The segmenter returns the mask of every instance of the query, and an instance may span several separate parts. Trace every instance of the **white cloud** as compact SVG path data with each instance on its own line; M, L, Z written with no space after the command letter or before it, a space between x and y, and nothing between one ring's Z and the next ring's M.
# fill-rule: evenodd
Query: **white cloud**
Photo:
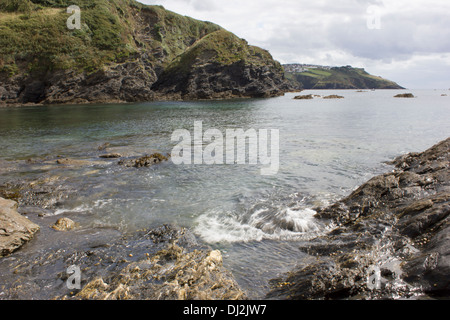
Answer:
M308 0L140 0L148 4L159 4L172 11L198 19L211 21L245 39L251 44L268 49L276 59L283 63L300 62L333 65L345 65L349 64L384 73L378 74L409 87L425 87L438 86L444 88L450 87L450 73L442 70L448 70L448 56L450 52L450 26L449 22L450 1L434 0L344 0L340 1L324 0L313 1ZM367 20L373 14L372 7L379 13L380 29L368 29Z

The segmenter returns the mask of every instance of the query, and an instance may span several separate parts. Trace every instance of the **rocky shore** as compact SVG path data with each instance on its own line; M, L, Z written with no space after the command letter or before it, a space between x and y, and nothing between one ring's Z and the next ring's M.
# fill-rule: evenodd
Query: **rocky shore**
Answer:
M0 266L2 270L0 277L0 299L13 300L17 299L110 300L237 300L246 299L246 294L240 289L233 276L222 266L222 253L197 242L195 236L185 229L167 225L148 229L129 234L121 234L116 230L101 230L80 227L68 218L61 218L52 226L43 225L41 228L14 210L18 206L14 201L0 199L0 245L1 251ZM72 288L69 269L73 266L80 268L80 288ZM10 255L31 240L36 238L32 245L33 249L18 255ZM43 241L48 244L40 246Z
M153 226L131 233L123 233L116 229L105 227L99 228L83 226L83 221L73 221L64 216L53 216L52 211L59 200L69 196L73 192L65 180L49 177L0 188L0 243L0 299L212 299L219 300L246 299L246 293L239 287L232 274L223 267L221 253L198 241L189 230L169 225ZM392 161L393 170L368 181L345 198L326 208L316 208L316 218L329 227L329 231L309 241L300 249L307 254L295 269L271 281L271 289L264 298L271 299L401 299L449 298L450 251L448 243L450 236L450 153L450 138L423 152L404 155ZM126 170L162 164L167 158L158 153L148 156L135 156L127 158L105 157L100 158ZM68 169L89 164L86 160L68 159L44 160L43 165L61 166ZM66 271L71 266L79 266L82 273L80 289L68 289L69 275ZM97 150L99 154L117 154L106 144Z
M171 225L156 226L130 233L121 231L115 228L85 226L81 216L72 217L75 221L63 215L54 216L59 202L76 192L66 178L54 174L50 176L44 175L33 181L19 180L0 186L0 271L0 299L66 299L113 300L117 299L182 300L228 300L245 299L246 295L239 287L234 278L223 266L221 252L199 242L189 230ZM94 164L108 164L130 170L158 165L169 158L159 153L144 156L130 155L122 157L112 152L108 143L98 148L99 160L65 158L19 161L15 167L30 165L39 168L69 171L75 168L88 168ZM80 288L73 290L68 288L69 275L67 271L72 266L79 266L81 274Z
M268 293L267 298L276 299L386 299L428 297L437 298L450 296L450 173L450 138L421 153L412 153L399 157L390 163L396 167L392 172L375 177L360 187L347 197L329 207L317 210L316 218L334 226L332 231L311 241L307 247L301 249L315 258L304 267L300 267L279 278L272 281L272 290Z

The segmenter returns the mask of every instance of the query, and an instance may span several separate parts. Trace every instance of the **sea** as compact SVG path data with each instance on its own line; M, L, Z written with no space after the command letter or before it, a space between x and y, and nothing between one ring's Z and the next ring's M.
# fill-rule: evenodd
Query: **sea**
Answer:
M332 226L313 217L316 211L348 195L359 186L376 175L394 170L387 162L406 153L423 151L450 136L450 90L404 90L310 90L267 99L242 99L222 101L148 102L126 104L26 106L0 109L0 166L13 166L14 170L0 170L0 185L16 180L37 179L44 176L61 180L75 191L48 209L54 217L69 217L85 228L103 230L112 228L126 234L167 224L189 229L200 242L222 252L224 264L250 298L262 298L269 289L269 281L310 260L302 248L310 240L329 231ZM203 150L231 130L241 130L261 136L267 132L278 132L277 144L270 145L270 150L277 158L277 169L271 174L261 174L268 163L250 161L251 148L247 145L245 161L227 161L212 163L195 161L175 164L172 160L148 167L137 168L118 165L118 159L99 159L103 153L120 153L125 159L156 153L171 154L181 140L173 138L176 131L191 134L193 150ZM54 166L55 159L83 160L84 165ZM195 125L201 123L203 134L209 130L217 135L215 140L194 133ZM32 251L43 239L38 235L23 251ZM397 93L412 92L416 98L393 98ZM293 99L298 94L313 94L315 99L307 100ZM321 97L333 94L341 95L343 99L325 99ZM223 149L216 143L215 155ZM107 146L104 151L99 146Z

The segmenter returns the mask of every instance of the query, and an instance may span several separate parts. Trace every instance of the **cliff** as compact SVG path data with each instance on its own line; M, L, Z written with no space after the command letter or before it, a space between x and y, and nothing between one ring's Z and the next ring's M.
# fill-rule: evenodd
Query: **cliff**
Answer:
M305 67L300 73L296 67L301 65L293 65L285 65L286 74L286 78L290 81L292 85L300 89L405 89L394 82L377 76L371 75L361 68L354 68L350 66L338 67L331 67L315 66L311 68Z
M199 99L272 96L279 95L289 88L285 80L282 67L267 51L249 45L243 40L213 23L200 21L165 10L162 6L148 6L133 0L5 0L0 3L0 104L24 104L28 103L49 104L115 102L126 102L177 99ZM80 6L81 29L71 30L67 26L67 20L73 14L66 11L70 5Z

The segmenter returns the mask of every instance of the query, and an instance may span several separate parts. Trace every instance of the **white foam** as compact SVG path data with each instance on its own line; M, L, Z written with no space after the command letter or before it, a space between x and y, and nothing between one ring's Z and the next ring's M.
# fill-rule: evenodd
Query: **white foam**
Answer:
M54 213L55 216L60 215L66 213L77 213L89 211L91 208L87 205L84 204L77 207L70 209L57 209Z
M314 217L315 211L307 208L301 209L285 208L275 213L271 213L271 210L264 208L253 212L247 220L232 213L212 211L197 218L197 223L194 231L204 240L210 243L229 242L243 242L267 240L304 240L315 237L326 229Z
M111 199L102 199L98 200L95 200L92 205L87 204L85 203L73 208L67 208L57 209L54 213L54 215L60 215L66 213L89 213L93 211L94 210L102 209L106 206L111 204L113 200Z

